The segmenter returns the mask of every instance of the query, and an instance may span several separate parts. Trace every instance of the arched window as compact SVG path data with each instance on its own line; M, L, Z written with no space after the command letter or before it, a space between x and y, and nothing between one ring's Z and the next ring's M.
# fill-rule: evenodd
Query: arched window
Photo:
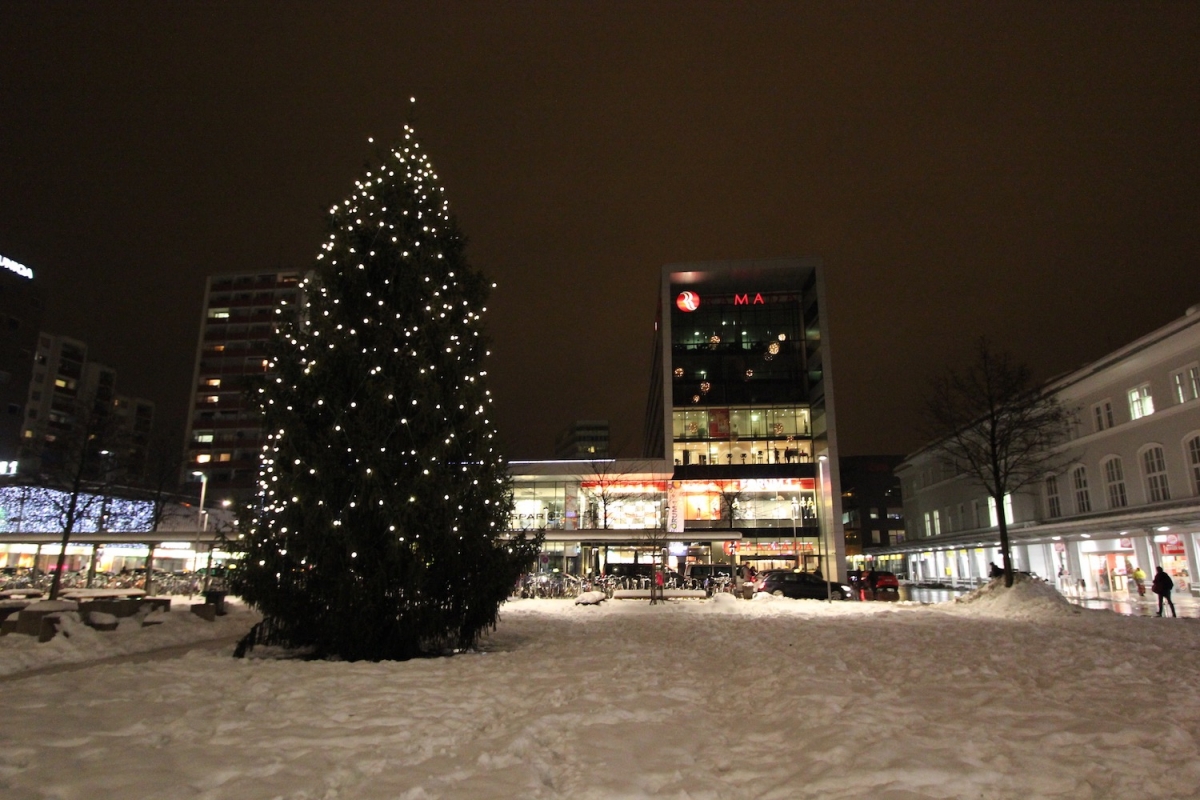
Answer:
M1045 487L1047 506L1047 516L1053 518L1059 517L1062 515L1057 478L1055 475L1048 475L1045 481Z
M1144 450L1142 454L1142 463L1146 486L1147 501L1152 503L1165 501L1170 499L1170 495L1163 448L1158 445L1152 445Z
M1104 462L1104 484L1108 489L1108 508L1123 508L1129 504L1129 498L1125 493L1125 469L1121 465L1121 456L1114 456Z
M1074 489L1077 513L1086 513L1091 511L1091 507L1087 476L1085 467L1081 465L1075 468L1072 472L1072 481Z
M1185 447L1187 455L1193 491L1193 495L1200 495L1200 435L1195 435L1186 441Z

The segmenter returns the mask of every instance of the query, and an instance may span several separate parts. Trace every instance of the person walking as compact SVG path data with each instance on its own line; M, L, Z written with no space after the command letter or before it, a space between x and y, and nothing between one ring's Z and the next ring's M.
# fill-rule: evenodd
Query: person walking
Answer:
M1159 566L1154 577L1151 588L1153 592L1159 596L1157 616L1162 617L1164 601L1169 606L1172 613L1172 617L1177 617L1176 611L1171 598L1171 592L1173 589L1173 582L1169 575Z
M1133 577L1139 596L1145 596L1145 587L1146 573L1140 566L1133 570Z

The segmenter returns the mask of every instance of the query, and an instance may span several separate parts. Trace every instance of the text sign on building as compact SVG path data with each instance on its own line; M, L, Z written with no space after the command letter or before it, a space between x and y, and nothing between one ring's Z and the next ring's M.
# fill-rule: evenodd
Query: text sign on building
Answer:
M33 273L32 269L1 255L0 256L0 266L22 277L29 279L33 279Z
M687 312L691 312L697 310L700 304L700 297L697 293L689 291L684 291L677 296L676 303L677 307L682 311Z
M672 533L684 533L684 516L681 501L680 482L672 481L667 484L667 532Z

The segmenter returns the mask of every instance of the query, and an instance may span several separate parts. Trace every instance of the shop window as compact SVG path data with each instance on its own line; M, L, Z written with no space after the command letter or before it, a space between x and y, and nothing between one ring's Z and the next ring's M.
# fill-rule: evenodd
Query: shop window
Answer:
M1162 502L1170 499L1170 495L1165 463L1163 448L1157 445L1151 445L1142 454L1142 461L1146 484L1148 502Z
M1090 496L1086 468L1082 465L1075 468L1072 472L1072 482L1074 491L1076 510L1078 514L1087 513L1091 511Z
M1105 461L1103 465L1107 490L1108 504L1110 509L1124 508L1128 505L1127 496L1123 472L1122 460L1118 457L1113 457Z

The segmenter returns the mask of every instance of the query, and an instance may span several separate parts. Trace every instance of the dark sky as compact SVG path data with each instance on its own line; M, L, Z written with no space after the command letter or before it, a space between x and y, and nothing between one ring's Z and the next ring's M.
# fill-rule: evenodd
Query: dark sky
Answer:
M1082 364L1180 315L1200 296L1200 3L990 2L984 3L439 2L435 3L5 3L0 6L0 253L32 267L52 297L45 328L87 340L95 357L119 369L118 390L156 400L161 422L181 441L206 274L308 267L323 237L326 208L348 195L373 147L397 136L417 95L416 124L469 238L471 260L499 283L486 316L494 339L490 376L509 457L548 457L556 431L575 418L610 418L615 441L640 442L659 267L667 262L815 255L825 260L839 435L843 453L907 452L921 443L916 422L925 380L985 334L1046 377Z

